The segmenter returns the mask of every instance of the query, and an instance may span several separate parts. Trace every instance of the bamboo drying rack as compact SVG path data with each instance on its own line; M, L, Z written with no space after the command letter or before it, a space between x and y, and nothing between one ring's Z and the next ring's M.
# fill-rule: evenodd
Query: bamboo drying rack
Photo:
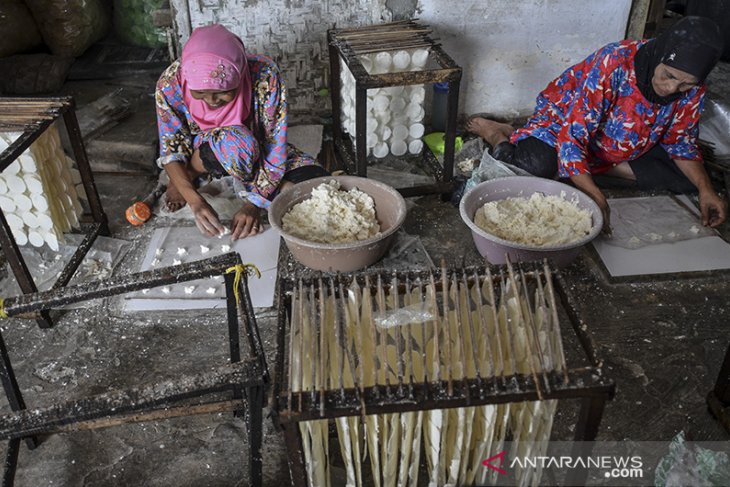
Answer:
M7 149L0 154L0 173L12 163L46 130L62 116L87 197L90 213L82 215L83 225L86 236L51 288L58 289L67 285L98 235L109 235L107 218L103 210L90 167L75 112L75 105L72 97L59 97L55 98L0 98L0 132L20 132L21 134ZM37 287L20 251L4 214L0 210L0 244L23 293L30 294L38 291ZM48 310L41 310L33 313L31 317L35 319L41 328L51 328L53 324Z
M272 405L276 421L284 430L293 484L303 487L308 485L301 437L298 426L300 422L351 416L394 413L554 399L581 399L581 407L574 435L575 441L582 442L595 440L606 402L614 397L615 385L605 374L585 324L577 315L574 304L560 275L553 273L546 265L520 265L515 272L512 267L442 269L438 271L400 271L389 273L366 271L348 276L341 275L282 279L279 286L277 351L273 382ZM472 378L453 378L449 367L422 382L414 381L411 365L399 355L396 380L367 387L362 380L353 387L322 388L292 391L291 341L292 316L298 311L291 309L294 293L311 295L310 301L317 302L309 320L315 321L324 314L324 295L335 296L335 310L346 300L348 286L356 282L361 289L370 288L373 294L396 289L399 295L408 294L429 284L440 293L452 283L492 282L493 277L495 283L518 279L534 288L537 282L545 282L544 292L552 298L554 318L557 323L556 293L570 319L571 325L588 365L570 366L564 360L552 369L533 369L531 374L505 374L505 369L493 366ZM362 371L361 357L353 357L352 352L343 348L343 309L335 312L335 341L339 343L336 353L329 352L355 371L353 363L359 364ZM306 347L306 357L312 364L312 370L322 367L319 352L324 346L318 342L323 334L317 324L312 334L318 338ZM496 337L476 334L474 323L470 322L459 329L460 342L468 332L473 337L480 336L489 341ZM571 472L571 485L581 485L588 472L577 470ZM462 363L472 351L462 346L461 357L446 358L446 364ZM538 345L536 356L541 364L544 356ZM373 337L372 343L382 343L384 339ZM500 299L492 293L494 303ZM378 358L378 367L382 367L382 359ZM382 355L376 346L375 353Z
M430 168L435 180L433 184L398 189L404 197L435 193L447 193L453 190L453 172L459 91L462 70L430 35L432 31L430 27L411 20L349 29L332 29L328 31L330 67L330 88L333 117L333 138L339 156L344 160L348 170L362 177L367 177L366 116L367 112L367 89L437 83L448 83L448 89L443 164L439 163L426 147L423 151L423 158ZM437 64L439 68L369 75L357 57L362 54L415 48L429 49L429 58ZM341 90L340 73L343 63L348 67L354 77L356 85L355 104L355 150L350 140L344 137L341 122Z

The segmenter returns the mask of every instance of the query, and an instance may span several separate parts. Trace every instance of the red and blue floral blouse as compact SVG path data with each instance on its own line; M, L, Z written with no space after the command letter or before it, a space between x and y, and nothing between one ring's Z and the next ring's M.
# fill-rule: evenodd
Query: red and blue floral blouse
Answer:
M569 177L585 173L601 173L620 163L638 158L658 143L673 158L702 162L702 158L697 145L699 119L702 108L705 90L704 84L694 87L677 100L663 106L647 101L637 86L633 57L644 42L627 40L607 45L591 55L583 61L569 68L553 81L538 95L535 111L524 126L513 133L509 141L513 143L532 136L556 148L558 159L559 177Z

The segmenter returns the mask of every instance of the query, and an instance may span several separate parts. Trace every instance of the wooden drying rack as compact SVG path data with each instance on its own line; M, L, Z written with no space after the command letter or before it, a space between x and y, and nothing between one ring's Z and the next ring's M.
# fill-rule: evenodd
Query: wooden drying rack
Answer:
M66 128L73 153L88 200L90 213L82 215L82 226L86 236L51 288L56 289L66 286L98 235L109 235L107 218L103 210L90 167L75 112L75 104L72 97L57 97L55 98L0 98L0 132L19 132L20 136L6 149L0 155L0 173L13 163L47 129L56 121L62 117ZM36 293L38 289L27 267L3 212L0 210L0 244L21 289L24 294ZM25 317L36 319L41 328L50 328L53 324L48 310L42 310Z
M432 29L427 25L420 24L413 20L396 22L349 29L332 29L328 31L330 67L330 88L333 117L333 137L338 154L348 166L354 166L354 172L361 177L367 177L366 119L367 115L367 89L437 83L448 83L448 89L443 164L439 163L426 147L423 151L423 158L430 167L435 179L434 184L398 189L404 197L435 193L447 193L453 190L453 172L459 91L462 69L443 50L440 44L431 37ZM428 49L430 58L438 67L412 71L395 72L380 74L369 74L358 59L360 55L378 52L417 48ZM355 149L343 133L341 115L341 90L340 73L343 61L351 72L356 82L355 109Z

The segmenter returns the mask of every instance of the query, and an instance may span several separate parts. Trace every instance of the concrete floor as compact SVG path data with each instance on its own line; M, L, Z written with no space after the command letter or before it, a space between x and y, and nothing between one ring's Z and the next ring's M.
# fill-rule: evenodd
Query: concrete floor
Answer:
M707 414L704 397L713 386L728 339L730 281L726 272L703 277L677 277L670 280L614 284L609 281L592 255L586 251L564 273L578 300L578 312L587 323L609 374L617 383L617 394L606 410L598 439L669 441L682 429L698 440L729 440L730 436ZM83 309L63 313L54 329L40 330L31 322L14 319L5 321L1 327L27 407L38 407L115 389L174 378L181 373L202 371L226 361L225 315L224 311L123 313L116 298ZM217 414L49 436L32 452L22 445L16 486L62 485L67 486L247 486L245 424L230 414ZM456 265L481 263L466 226L461 222L457 209L433 195L414 199L404 227L407 233L420 236L433 261ZM157 218L140 228L132 228L124 221L124 209L155 184L151 175L97 174L96 180L113 236L131 242L131 248L118 270L118 274L136 272L153 229L171 223ZM287 485L289 481L282 438L266 415L263 458L265 485ZM136 92L137 114L103 137L127 137L136 129L155 139L151 85ZM259 310L257 317L269 359L273 363L276 310ZM561 404L555 439L569 439L575 404ZM71 83L66 90L88 100L95 90L112 90L115 82L97 83ZM729 94L730 68L723 64L711 91L722 96ZM156 76L136 77L134 83L142 87ZM728 225L721 230L728 236Z

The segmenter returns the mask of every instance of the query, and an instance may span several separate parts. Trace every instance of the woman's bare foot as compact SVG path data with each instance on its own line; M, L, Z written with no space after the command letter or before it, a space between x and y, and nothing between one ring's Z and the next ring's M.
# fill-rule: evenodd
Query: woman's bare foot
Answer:
M172 182L170 182L166 191L166 210L170 212L175 212L179 210L185 206L186 202L182 195Z
M491 146L494 147L500 143L508 140L514 129L513 127L508 124L486 119L481 117L473 117L466 123L466 129L470 132L480 136Z

